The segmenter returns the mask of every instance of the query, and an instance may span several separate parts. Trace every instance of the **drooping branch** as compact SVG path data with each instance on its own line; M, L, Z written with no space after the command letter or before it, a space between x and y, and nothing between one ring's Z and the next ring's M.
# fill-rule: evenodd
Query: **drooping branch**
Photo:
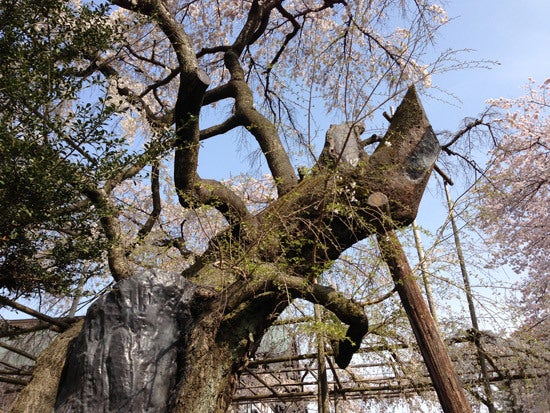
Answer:
M339 341L336 351L335 360L339 367L343 369L348 366L354 353L359 349L363 337L367 334L369 325L367 317L362 306L330 287L307 282L302 277L294 276L280 276L276 281L279 287L289 293L292 298L299 298L304 299L312 303L321 305L336 315L341 321L349 326L346 333L346 337Z

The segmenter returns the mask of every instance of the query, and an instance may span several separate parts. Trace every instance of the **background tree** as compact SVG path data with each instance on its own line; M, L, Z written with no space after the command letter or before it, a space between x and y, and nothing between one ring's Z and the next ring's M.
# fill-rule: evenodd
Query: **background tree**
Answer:
M492 241L498 249L495 253L495 258L498 262L510 264L518 273L527 275L521 287L524 314L533 328L540 323L536 330L547 331L549 313L548 270L548 252L550 248L548 210L548 205L550 182L548 167L550 152L549 132L550 128L549 113L549 100L550 80L546 80L543 84L537 86L533 80L528 83L526 96L515 99L499 99L492 101L500 116L495 120L495 145L487 173L487 182L478 189L480 196L487 199L481 206L480 218L483 229L489 233Z
M487 235L493 258L490 266L507 265L522 277L515 284L518 293L512 300L511 305L517 324L510 338L512 348L531 347L527 357L521 357L517 363L527 363L530 356L537 354L543 365L548 365L548 351L550 344L548 333L549 313L548 294L549 274L548 269L549 233L548 218L549 176L547 164L549 159L549 106L548 95L550 80L538 85L531 79L527 86L525 95L515 99L496 99L490 102L495 113L489 131L494 144L486 172L471 197L478 202L478 223ZM550 403L543 390L548 385L548 374L536 377L521 391L513 384L509 385L510 409L514 411L534 411L547 408Z

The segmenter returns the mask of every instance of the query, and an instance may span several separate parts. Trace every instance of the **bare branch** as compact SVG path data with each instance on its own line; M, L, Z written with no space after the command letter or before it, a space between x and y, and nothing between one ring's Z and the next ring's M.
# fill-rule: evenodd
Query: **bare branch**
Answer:
M444 181L450 185L454 185L453 181L452 180L437 164L434 164L434 171L438 173L441 176Z
M152 91L171 82L180 72L179 68L175 68L177 69L172 69L168 75L154 83L153 83L145 88L139 95L139 97L143 97Z
M362 340L368 331L368 319L362 306L354 301L349 299L339 292L329 287L317 284L312 284L305 281L302 277L292 276L281 276L276 280L279 287L289 292L292 297L304 299L312 303L319 304L335 314L341 321L349 326L345 338L339 341L336 351L335 360L340 368L346 368L349 364L353 355L359 348Z
M381 296L371 300L365 302L361 302L362 307L363 306L368 306L378 304L384 301L390 297L397 291L395 287L394 288Z
M0 296L0 305L8 306L14 309L25 313L50 324L59 327L63 331L70 327L70 324L66 322L56 318L51 317L24 305L11 300L5 297Z
M51 328L51 324L42 320L36 320L35 324L28 328L14 327L10 324L14 322L13 321L1 323L0 334L0 338L6 337L11 338L15 337L19 335L23 335L34 332L49 329Z
M455 133L451 140L442 146L442 150L448 153L447 150L462 137L478 126L482 125L489 126L484 119L488 113L484 113L480 118L472 120L465 125L462 129Z
M278 61L281 56L289 43L296 35L302 27L297 21L294 16L285 9L281 4L276 7L283 17L285 17L291 23L293 28L291 32L286 35L283 43L274 57L271 61L266 71L269 76L269 73Z

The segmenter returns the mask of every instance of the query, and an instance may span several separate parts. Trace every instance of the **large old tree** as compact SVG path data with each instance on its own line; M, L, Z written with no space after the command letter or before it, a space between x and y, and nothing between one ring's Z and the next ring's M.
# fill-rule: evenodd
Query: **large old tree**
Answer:
M15 298L44 291L57 295L81 294L85 281L103 270L103 261L116 285L90 308L80 335L70 344L64 371L57 364L57 376L38 362L34 380L19 400L17 411L31 411L37 403L54 403L59 411L142 411L210 412L227 410L239 374L278 315L297 297L323 306L347 326L333 357L345 369L369 328L363 306L341 292L317 283L318 278L345 250L366 237L377 235L382 255L388 263L445 410L466 411L466 401L445 356L442 365L434 360L446 352L420 300L394 229L412 222L440 148L419 100L416 85L428 84L431 67L418 63L436 28L446 20L442 9L423 1L395 1L209 1L115 0L111 10L53 1L28 2L13 0L2 10L4 65L16 74L7 81L7 69L2 73L2 175L2 200L6 214L2 219L0 279L6 295L1 302L14 306ZM253 208L234 186L198 174L202 143L218 136L235 146L236 130L246 139L253 139L267 166L276 195L261 208ZM202 210L218 212L226 224L210 234L205 252L194 249L195 234L188 234L190 217ZM361 139L366 123L394 98L400 103L384 133ZM179 273L149 269L157 257L178 251ZM167 210L176 198L189 220L174 223ZM315 153L316 128L326 129L324 149ZM58 340L48 354L62 354L68 340ZM148 178L151 189L137 193L128 182L138 185ZM329 127L321 119L329 113L341 122ZM70 320L54 320L60 330L67 328ZM163 176L166 165L174 169L171 179ZM76 336L79 326L64 333Z

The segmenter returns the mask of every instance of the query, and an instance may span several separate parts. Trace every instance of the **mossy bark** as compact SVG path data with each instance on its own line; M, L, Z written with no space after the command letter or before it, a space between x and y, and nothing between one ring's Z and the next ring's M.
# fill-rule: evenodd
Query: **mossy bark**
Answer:
M345 368L369 327L362 307L330 288L315 284L316 277L330 266L340 254L355 243L374 233L411 223L415 217L419 203L439 150L439 146L416 94L412 87L396 112L382 143L370 157L363 153L356 162L345 165L320 166L299 183L284 191L284 195L258 214L239 223L237 232L234 227L211 241L211 248L182 274L197 287L192 311L193 321L181 343L178 375L167 410L177 412L223 412L228 408L239 375L258 346L265 332L294 298L302 298L323 305L348 326L347 335L336 357L338 364ZM50 378L37 371L36 379L55 385ZM373 202L384 198L388 203Z

